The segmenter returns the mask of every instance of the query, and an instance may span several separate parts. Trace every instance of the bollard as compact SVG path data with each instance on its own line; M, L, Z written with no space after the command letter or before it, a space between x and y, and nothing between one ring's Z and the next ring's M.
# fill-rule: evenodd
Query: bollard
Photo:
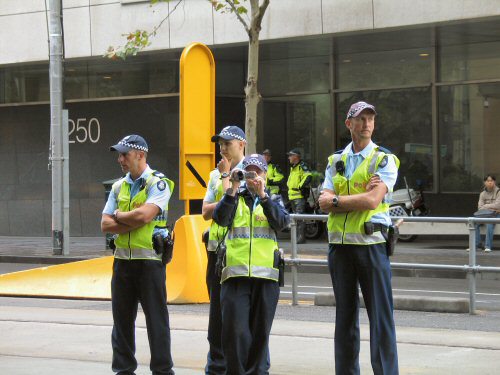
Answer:
M292 305L298 305L298 292L297 288L298 282L298 273L297 266L294 262L291 266L292 280ZM290 223L291 229L291 259L294 260L297 258L297 224L293 216Z
M476 228L473 219L469 218L468 222L469 236L469 270L468 274L469 288L469 315L476 315L475 301L476 289L476 273L475 269L476 263L476 245L475 238Z

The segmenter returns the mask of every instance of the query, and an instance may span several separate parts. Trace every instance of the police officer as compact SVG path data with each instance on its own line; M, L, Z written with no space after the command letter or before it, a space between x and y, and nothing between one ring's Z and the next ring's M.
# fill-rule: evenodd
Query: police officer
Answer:
M300 214L305 213L306 198L303 193L305 189L309 188L309 185L312 179L312 175L307 165L301 159L301 152L297 147L287 153L290 165L290 173L287 181L288 191L288 196L293 213ZM297 243L305 243L305 222L301 220L297 225Z
M370 343L372 368L375 375L388 375L398 374L398 363L391 283L391 271L386 245L387 232L391 222L388 212L389 206L384 196L392 190L397 178L398 159L388 151L376 145L371 139L375 124L376 108L365 102L356 102L350 108L345 122L353 141L342 150L329 157L322 194L319 199L320 208L325 212L329 212L328 227L329 249L328 261L336 302L335 349L335 366L337 374L359 374L359 354L360 344L359 321L359 302L358 285L360 285L370 322Z
M275 232L287 227L289 223L289 215L282 204L279 196L270 197L265 187L267 164L262 155L253 154L244 158L243 164L245 175L246 187L240 189L240 181L233 178L230 187L216 207L213 216L216 223L229 229L226 241L226 256L221 278L222 333L224 354L226 360L227 374L235 375L256 374L269 374L270 361L268 351L269 336L279 296L279 253Z
M173 189L173 182L166 178L162 173L152 170L146 162L148 146L144 138L138 135L128 135L109 149L118 152L118 161L122 170L126 175L114 184L102 214L101 228L103 232L118 234L115 240L115 250L111 285L113 318L112 345L113 352L112 369L118 374L133 374L137 367L135 356L135 322L139 301L145 314L151 355L150 368L153 374L174 374L171 355L169 317L166 302L166 272L161 255L153 248L152 237L156 234L166 235L166 224L169 200Z
M265 149L262 153L268 165L266 186L267 186L271 194L280 195L280 187L284 179L284 176L278 164L271 163L271 159L272 157L270 149Z
M217 258L217 252L221 247L227 228L221 227L212 221L209 232L207 251L208 258L206 279L210 300L210 306L208 332L209 349L204 373L214 375L225 374L226 370L221 340L222 320L220 305L220 277L216 274L215 269ZM230 185L229 178L232 169L242 169L246 139L244 131L236 126L225 126L220 133L213 136L211 140L218 143L220 147L221 159L216 168L211 172L206 194L202 206L202 215L205 220L211 220L216 205Z

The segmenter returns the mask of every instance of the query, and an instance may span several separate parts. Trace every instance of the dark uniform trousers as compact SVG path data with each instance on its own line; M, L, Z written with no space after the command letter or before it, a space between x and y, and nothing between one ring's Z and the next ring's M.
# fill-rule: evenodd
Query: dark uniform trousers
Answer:
M114 323L112 335L112 343L113 353L112 368L115 373L126 375L132 375L138 366L135 357L135 324L138 308L138 302L140 302L145 315L151 356L150 369L154 375L167 374L174 374L171 353L169 318L166 302L166 270L162 262L153 260L128 260L114 259L113 272L111 284L112 298L112 310Z
M386 252L385 243L370 245L334 245L330 244L328 260L330 273L332 280L336 302L335 355L335 364L336 374L360 374L359 361L360 340L359 325L359 300L358 281L360 286L370 322L370 347L372 368L375 375L391 375L398 374L398 362L395 327L393 316L393 299L392 295L390 262Z
M269 374L270 363L268 350L269 336L279 297L279 286L277 282L270 280L246 277L233 277L222 283L221 290L222 325L222 340L228 375L256 375Z
M303 214L305 213L305 209L306 201L304 198L298 198L300 199L295 199L290 201L293 213L298 214ZM301 243L305 242L305 221L300 219L297 223L297 243Z
M221 375L225 374L226 369L222 345L222 318L220 302L220 290L221 292L220 278L216 272L217 253L213 251L209 251L207 254L207 265L206 282L210 300L208 332L209 351L207 355L207 363L205 367L205 374L210 375Z

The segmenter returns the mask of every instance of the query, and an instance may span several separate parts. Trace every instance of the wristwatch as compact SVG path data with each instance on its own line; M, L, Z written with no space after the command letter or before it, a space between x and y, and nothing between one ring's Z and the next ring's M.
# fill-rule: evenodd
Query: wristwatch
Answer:
M334 196L332 199L332 203L334 207L339 207L339 198L338 196Z
M223 172L221 175L220 179L228 178L230 175L228 172Z

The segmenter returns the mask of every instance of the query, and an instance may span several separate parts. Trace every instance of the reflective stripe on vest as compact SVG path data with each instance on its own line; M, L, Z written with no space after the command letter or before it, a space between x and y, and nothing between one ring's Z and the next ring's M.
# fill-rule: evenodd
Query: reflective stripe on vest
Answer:
M136 260L144 259L149 260L157 260L162 261L162 256L157 254L153 249L153 251L146 249L140 249L135 248L129 249L121 248L117 248L115 251L114 257L118 259L122 259L129 260L131 259Z
M329 232L328 235L329 243L357 244L364 243L362 244L369 243L380 243L385 242L385 238L383 236L381 232L375 232L371 235L360 233L345 233L344 238L342 238L342 232Z
M253 227L253 238L260 238L276 240L276 236L274 230L269 227ZM249 227L238 227L230 230L227 237L229 239L249 239L250 237L251 231Z
M239 265L237 266L228 266L223 269L221 277L221 280L224 281L232 277L246 277L250 276L249 269L248 265ZM269 279L277 281L279 277L279 270L274 268L259 266L251 266L252 274L255 277Z

